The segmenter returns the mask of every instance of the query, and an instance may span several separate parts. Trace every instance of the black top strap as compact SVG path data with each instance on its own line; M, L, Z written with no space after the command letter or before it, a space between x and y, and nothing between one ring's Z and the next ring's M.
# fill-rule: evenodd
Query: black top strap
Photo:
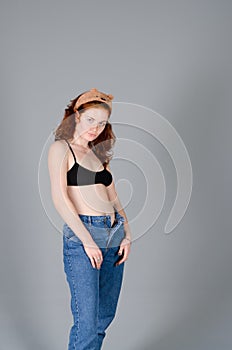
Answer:
M75 163L76 163L76 158L74 153L71 147L71 146L67 140L65 138L65 140L67 143L73 155Z

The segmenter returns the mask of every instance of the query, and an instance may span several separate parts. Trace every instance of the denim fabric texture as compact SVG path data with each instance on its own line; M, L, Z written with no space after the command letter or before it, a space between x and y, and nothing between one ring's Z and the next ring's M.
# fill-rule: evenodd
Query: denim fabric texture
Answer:
M63 227L63 256L64 268L71 295L71 310L73 317L73 324L70 329L68 350L101 350L107 327L110 325L115 316L123 278L124 262L117 266L114 265L120 258L118 254L119 247L121 240L125 237L124 228L124 218L115 210L115 220L112 226L110 215L92 216L78 214L80 218L101 250L103 257L103 261L99 270L93 267L89 258L84 249L82 242L74 233L69 226L65 223Z

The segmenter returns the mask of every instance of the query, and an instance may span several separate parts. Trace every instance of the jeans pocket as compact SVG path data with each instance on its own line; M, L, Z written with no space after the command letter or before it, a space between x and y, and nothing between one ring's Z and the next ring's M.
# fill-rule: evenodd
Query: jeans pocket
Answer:
M67 247L74 247L78 245L82 245L82 242L73 231L66 223L63 226L63 236L65 244L69 246Z

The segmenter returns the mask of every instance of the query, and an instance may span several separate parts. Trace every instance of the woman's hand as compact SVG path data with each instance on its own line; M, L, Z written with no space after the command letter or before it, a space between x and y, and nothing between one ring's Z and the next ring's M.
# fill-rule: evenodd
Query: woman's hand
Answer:
M93 267L94 268L100 269L103 260L103 256L101 251L97 244L94 242L90 245L83 244L85 251L90 260Z
M119 257L120 256L122 255L122 259L115 264L117 266L126 261L128 258L130 251L131 241L130 241L126 238L125 238L121 241L119 250L118 253Z

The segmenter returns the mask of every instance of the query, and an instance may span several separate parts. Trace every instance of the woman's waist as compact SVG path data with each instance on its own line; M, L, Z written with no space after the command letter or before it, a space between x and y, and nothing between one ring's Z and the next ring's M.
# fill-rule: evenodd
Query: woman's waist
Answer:
M80 193L75 191L74 193L72 192L68 194L75 208L78 215L84 220L91 220L87 217L92 217L96 221L103 220L107 220L110 216L111 227L116 219L116 210L112 204L109 200L108 196L106 197L99 196L99 194L94 191L91 192L91 196L86 194Z
M107 218L106 219L110 217L112 222L116 219L116 212L118 212L114 209L115 208L111 206L108 208L103 209L105 210L98 210L94 209L90 210L89 209L88 207L84 208L77 208L77 213L79 216L81 218L85 220L87 218L91 217L93 221L94 220L101 220L105 218Z
M89 215L113 215L114 213L114 207L108 197L109 196L103 196L98 193L92 190L91 194L75 192L76 193L70 192L72 193L68 192L68 195L73 204L75 208L77 213Z
M99 224L106 224L107 226L112 227L114 224L115 223L119 221L124 222L125 220L123 216L119 214L117 210L115 209L114 208L114 212L109 214L105 213L101 213L98 215L91 215L78 213L78 215L82 221L88 224L98 225Z

